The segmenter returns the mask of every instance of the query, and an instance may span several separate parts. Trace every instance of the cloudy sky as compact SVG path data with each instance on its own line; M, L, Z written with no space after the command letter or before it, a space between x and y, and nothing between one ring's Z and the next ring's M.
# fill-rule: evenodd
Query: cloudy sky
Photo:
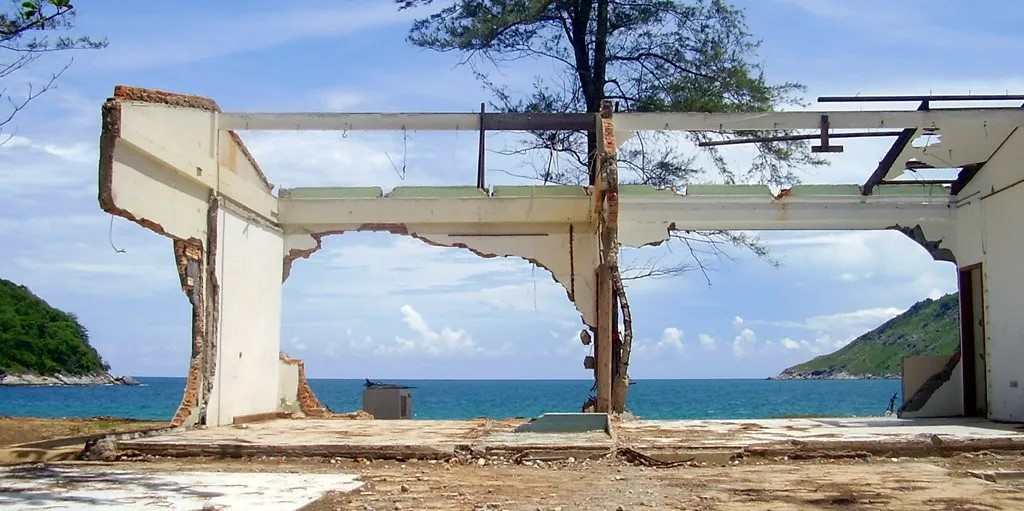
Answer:
M472 111L488 97L458 57L413 48L404 41L413 13L396 13L389 2L247 2L248 10L229 9L226 2L96 2L80 3L79 30L110 39L107 50L77 53L60 86L19 116L0 150L0 243L0 276L26 285L54 305L77 314L116 374L183 376L189 356L189 307L178 286L169 240L100 212L95 197L100 105L118 83L210 96L232 111ZM282 350L305 359L313 377L446 378L588 378L581 361L588 351L578 343L579 316L547 272L517 258L480 259L465 251L427 246L413 239L385 234L358 233L329 238L314 258L297 262L284 288ZM637 339L632 373L635 378L764 377L820 353L832 351L926 297L936 297L955 288L953 265L934 261L918 246L894 232L760 232L778 267L739 251L714 263L710 286L698 272L678 278L637 281L630 286ZM821 94L1024 92L1024 72L1016 63L1024 49L1024 9L1011 2L927 2L763 0L741 2L753 33L764 41L758 58L771 80L804 82L809 99ZM475 171L475 135L254 133L242 135L274 183L283 186L470 184ZM850 142L846 154L829 156L833 165L800 173L810 183L861 183L885 151L885 142ZM492 78L523 92L535 76L551 72L547 65L533 64L493 72ZM636 264L679 259L678 249L646 248L626 251L623 258ZM73 57L55 53L19 78L38 81ZM532 162L493 158L491 170L515 170ZM514 183L513 178L491 171L491 183ZM394 169L404 162L408 172L403 182Z

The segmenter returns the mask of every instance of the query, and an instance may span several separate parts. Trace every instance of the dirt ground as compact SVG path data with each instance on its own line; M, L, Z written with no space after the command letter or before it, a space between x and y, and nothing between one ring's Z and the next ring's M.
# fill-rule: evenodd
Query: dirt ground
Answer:
M367 485L350 493L330 493L302 509L310 511L341 510L556 510L595 509L768 510L823 509L863 510L926 509L975 511L1024 509L1024 480L990 482L971 475L970 471L1024 472L1024 453L964 453L948 458L868 458L843 460L743 460L715 466L706 465L654 468L632 465L616 458L525 465L494 461L462 465L439 461L358 461L335 459L153 459L143 462L110 463L111 468L139 470L178 470L324 473L337 472L358 474Z
M0 447L60 438L142 430L165 425L165 422L155 422L116 418L100 417L85 419L52 419L13 417L0 417Z
M612 455L597 460L531 461L520 463L499 459L376 461L329 458L244 458L238 459L141 457L138 461L99 462L64 462L60 466L103 466L104 470L305 473L356 474L366 485L350 493L330 492L302 509L313 511L338 510L553 510L596 509L770 510L823 509L863 510L928 509L976 511L1024 510L1024 451L959 453L948 457L892 458L861 453L846 459L791 459L786 457L726 459L715 462L692 462L670 468L643 467ZM106 419L74 420L23 419L0 418L0 442L4 444L152 427L155 423ZM993 482L977 476L996 473L1006 475Z

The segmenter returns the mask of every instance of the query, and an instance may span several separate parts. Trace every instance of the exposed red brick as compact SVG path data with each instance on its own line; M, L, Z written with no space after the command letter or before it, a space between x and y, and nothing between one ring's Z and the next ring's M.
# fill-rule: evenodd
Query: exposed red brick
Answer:
M190 108L194 108L212 111L221 111L216 102L209 98L170 92L160 90L122 85L117 85L114 89L113 98L123 100L162 104Z
M289 357L282 352L279 355L281 361L287 364L298 366L298 382L297 399L301 412L309 417L325 417L331 415L330 410L320 402L309 385L305 373L304 362L298 359L294 359Z

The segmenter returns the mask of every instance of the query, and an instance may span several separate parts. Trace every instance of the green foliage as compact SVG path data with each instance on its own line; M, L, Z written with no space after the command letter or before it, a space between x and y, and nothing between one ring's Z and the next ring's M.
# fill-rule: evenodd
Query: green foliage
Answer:
M108 370L107 366L93 347L89 344L87 331L77 320L75 316L52 307L25 287L0 278L0 373L33 373L41 375L50 375L58 373L70 375L82 375Z
M918 355L950 355L959 350L959 309L958 294L954 293L935 300L927 299L917 303L905 312L860 337L836 352L817 357L807 362L786 369L783 374L822 372L827 373L845 372L852 375L882 376L898 376L901 372L903 357Z
M723 0L637 0L625 2L610 0L458 0L424 18L415 21L408 37L413 44L442 52L457 51L467 55L466 61L475 67L481 61L499 66L510 61L536 61L538 69L555 69L553 73L537 77L532 92L516 96L478 70L477 74L497 98L496 108L506 111L545 112L597 112L603 99L617 100L621 110L646 112L659 111L745 112L771 110L782 104L793 104L803 89L798 83L769 83L756 59L759 42L749 32L742 11ZM647 135L648 139L622 149L620 171L630 181L661 186L682 185L705 170L694 166L694 158L677 150L680 145L669 136ZM736 173L713 147L708 149L714 168L729 181L755 181L786 185L798 181L792 170L799 165L824 163L809 152L806 142L775 142L756 144L758 153L747 170ZM585 183L594 146L594 135L569 132L537 132L524 149L560 153L571 165L560 167L551 161L537 173L542 180L573 184ZM401 9L433 4L433 0L395 0ZM692 134L693 142L719 135Z

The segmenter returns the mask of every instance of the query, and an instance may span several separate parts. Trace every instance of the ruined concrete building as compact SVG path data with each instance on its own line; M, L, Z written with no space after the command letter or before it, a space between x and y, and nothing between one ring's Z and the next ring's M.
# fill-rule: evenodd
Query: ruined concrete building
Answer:
M959 268L962 309L962 358L937 366L942 374L915 406L914 415L979 415L1005 421L1024 421L1024 292L1023 237L1020 223L1024 216L1024 115L1022 108L930 108L942 98L930 97L915 111L863 111L720 113L522 114L375 114L307 113L258 114L222 112L210 99L121 86L104 105L99 172L100 207L172 239L182 288L192 307L192 358L185 391L175 424L230 424L235 418L298 409L310 414L324 413L305 381L302 363L280 356L281 285L292 265L316 252L325 235L354 231L385 231L413 236L435 245L466 248L482 256L521 256L549 270L596 335L597 409L608 410L611 391L612 285L609 272L616 264L619 244L638 246L663 242L672 230L857 229L898 229L927 249L935 258L955 262ZM554 129L594 130L600 139L593 186L483 186L482 172L475 187L399 187L384 196L379 188L303 188L275 190L235 131L254 130L509 130ZM812 130L821 151L838 151L828 140L850 131L896 137L895 144L864 184L796 186L777 195L760 185L690 185L684 192L618 184L614 155L619 145L643 130L735 132L739 131ZM956 168L959 177L948 182L894 183L907 169Z

